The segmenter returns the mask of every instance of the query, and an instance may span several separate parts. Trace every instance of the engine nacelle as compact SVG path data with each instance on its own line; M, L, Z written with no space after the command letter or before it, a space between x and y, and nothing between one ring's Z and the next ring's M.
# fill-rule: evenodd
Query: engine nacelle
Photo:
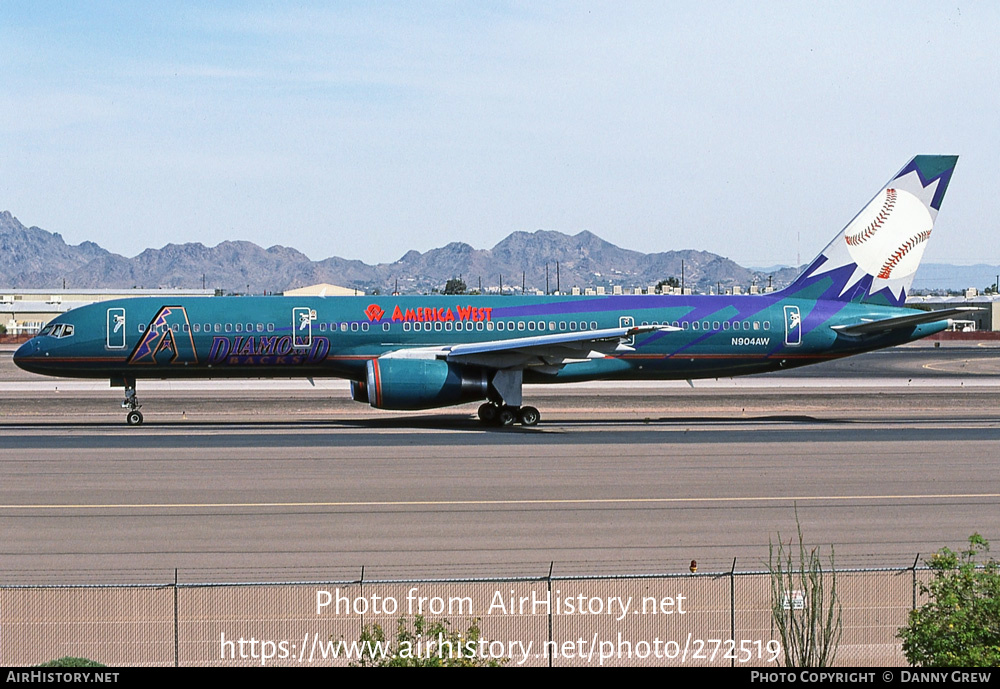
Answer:
M369 403L367 380L361 381L351 381L350 386L352 398L355 402Z
M367 389L368 401L371 406L382 409L408 410L427 409L482 400L486 398L489 382L486 370L453 364L445 361L425 359L383 358L367 361L367 379L363 387ZM362 386L352 386L352 394L361 393Z

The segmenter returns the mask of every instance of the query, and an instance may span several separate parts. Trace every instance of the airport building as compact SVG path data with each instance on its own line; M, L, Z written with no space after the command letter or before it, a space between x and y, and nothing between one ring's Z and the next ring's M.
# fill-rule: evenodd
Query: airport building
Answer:
M0 288L0 321L9 335L29 335L37 333L44 325L58 315L75 308L97 302L123 298L153 296L164 298L175 297L210 297L217 293L211 289L183 289L175 288L153 289L31 289ZM966 306L978 308L963 319L956 319L955 330L978 331L1000 331L1000 294L979 294L973 287L960 296L912 296L907 299L907 306L929 310ZM286 296L346 296L363 295L363 291L327 284L322 284L284 292ZM587 289L588 293L601 293L605 290ZM582 290L573 287L572 294L580 294ZM678 294L680 289L664 288ZM692 293L689 287L684 293Z
M124 298L151 296L164 298L181 297L207 297L216 295L213 289L25 289L0 288L0 324L4 324L8 335L34 335L47 323L58 315L75 308L98 302Z
M284 291L282 296L322 296L326 297L341 296L361 296L366 295L364 291L353 288L344 287L327 283L320 283L318 284Z
M995 331L1000 330L1000 295L994 294L979 294L975 288L969 288L962 296L912 296L907 298L906 303L907 307L933 310L960 307L973 307L979 309L959 318L952 319L955 324L953 329L959 331Z

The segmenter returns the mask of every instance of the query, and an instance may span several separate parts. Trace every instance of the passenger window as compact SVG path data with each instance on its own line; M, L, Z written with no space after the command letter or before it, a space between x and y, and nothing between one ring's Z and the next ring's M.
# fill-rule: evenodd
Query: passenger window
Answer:
M527 326L529 331L534 331L535 329L535 322L531 321L530 320L527 324Z
M689 323L688 321L684 321L683 323L682 321L682 326L685 331L689 329Z
M765 331L769 331L770 329L770 325L769 321L765 321L763 324L763 328Z
M699 330L700 328L700 324L698 321L694 321L693 323L692 321L692 329L695 330Z
M754 321L753 324L753 330L759 330L760 328L760 322L758 321Z
M193 326L193 332L197 333L200 332L200 324L196 323L194 323Z
M263 323L257 323L256 325L256 329L258 333L263 332L264 328Z
M403 324L403 328L404 332L409 332L411 328L410 327L410 323L408 322L404 322Z
M742 324L742 329L745 330L750 330L750 322L748 321L743 321Z
M710 325L708 321L703 321L702 324L703 329L707 331L708 330L710 329Z
M434 330L437 331L441 331L442 329L442 323L439 321L434 323Z
M340 331L346 333L348 330L348 325L346 322L342 322L341 324L340 322Z
M446 322L445 325L445 330L448 331L452 331L453 329L453 323L451 322Z
M350 328L352 332L356 332L360 329L357 322L353 322L352 324L351 322Z
M718 321L713 321L713 322L712 326L713 330L718 331L720 328L720 322Z
M390 323L386 322L384 323L383 324L383 331L388 332L390 329Z
M325 332L327 328L326 325L326 323L320 323L319 326L319 331L321 332Z
M577 329L577 324L575 321L571 321L570 323L569 321L570 330L572 331L576 331Z
M214 332L218 333L222 331L221 324L215 322L214 327Z
M730 326L730 322L726 321L724 321L723 323L722 321L722 326L723 330L729 330Z
M590 324L591 329L594 330L598 329L598 324L596 321L592 321Z
M567 328L567 323L564 321L560 321L559 324L559 329L564 332Z
M138 328L138 332L142 334L145 330L145 324L141 323L139 323ZM40 334L46 334L45 330Z
M225 325L225 332L232 332L232 323L228 323L228 321Z
M367 323L363 323L361 327L362 331L364 332L368 332L369 328L369 324Z
M267 332L274 332L274 324L272 323L268 323L267 326Z

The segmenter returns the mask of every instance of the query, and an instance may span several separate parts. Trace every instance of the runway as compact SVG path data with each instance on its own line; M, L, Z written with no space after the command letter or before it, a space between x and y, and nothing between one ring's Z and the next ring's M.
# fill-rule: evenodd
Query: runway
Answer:
M543 423L535 429L485 429L473 418L475 405L424 413L384 413L349 400L342 383L287 381L232 385L151 383L139 388L148 423L136 429L124 426L118 391L99 383L38 379L10 371L8 353L0 362L2 474L0 489L0 576L4 583L161 581L176 568L186 581L265 581L355 577L364 565L367 578L539 575L553 568L561 574L683 572L694 558L705 572L764 569L770 541L795 535L796 509L807 543L836 549L837 567L905 566L943 546L958 548L974 530L1000 543L1000 387L995 348L903 348L768 377L666 384L605 384L526 388L526 399L542 409Z

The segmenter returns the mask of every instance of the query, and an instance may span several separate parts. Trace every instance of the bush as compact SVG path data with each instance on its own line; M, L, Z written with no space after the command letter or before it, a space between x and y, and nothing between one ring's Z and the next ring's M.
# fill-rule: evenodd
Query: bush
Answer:
M65 656L65 657L39 664L37 667L106 667L104 664L85 658Z
M979 561L989 550L989 543L977 533L969 537L969 548L958 554L945 547L926 562L934 574L930 584L920 584L920 592L930 598L928 602L910 613L908 624L897 635L903 640L903 650L909 663L915 666L1000 667L1000 563L990 557L984 562Z
M836 589L837 582L832 545L828 571L823 570L819 548L806 549L796 510L796 520L798 540L798 558L793 558L793 541L784 546L779 533L777 547L770 543L768 569L770 574L772 594L772 618L781 641L785 665L789 667L825 667L832 664L842 632L842 608Z
M387 640L384 628L378 624L365 626L358 643L364 650L359 662L352 664L356 667L497 667L506 663L506 659L500 660L480 657L475 651L479 646L481 632L475 619L465 631L451 630L448 620L440 620L429 624L422 615L417 615L411 626L404 617L398 620L395 638ZM443 641L451 651L438 652L430 649L437 649Z

